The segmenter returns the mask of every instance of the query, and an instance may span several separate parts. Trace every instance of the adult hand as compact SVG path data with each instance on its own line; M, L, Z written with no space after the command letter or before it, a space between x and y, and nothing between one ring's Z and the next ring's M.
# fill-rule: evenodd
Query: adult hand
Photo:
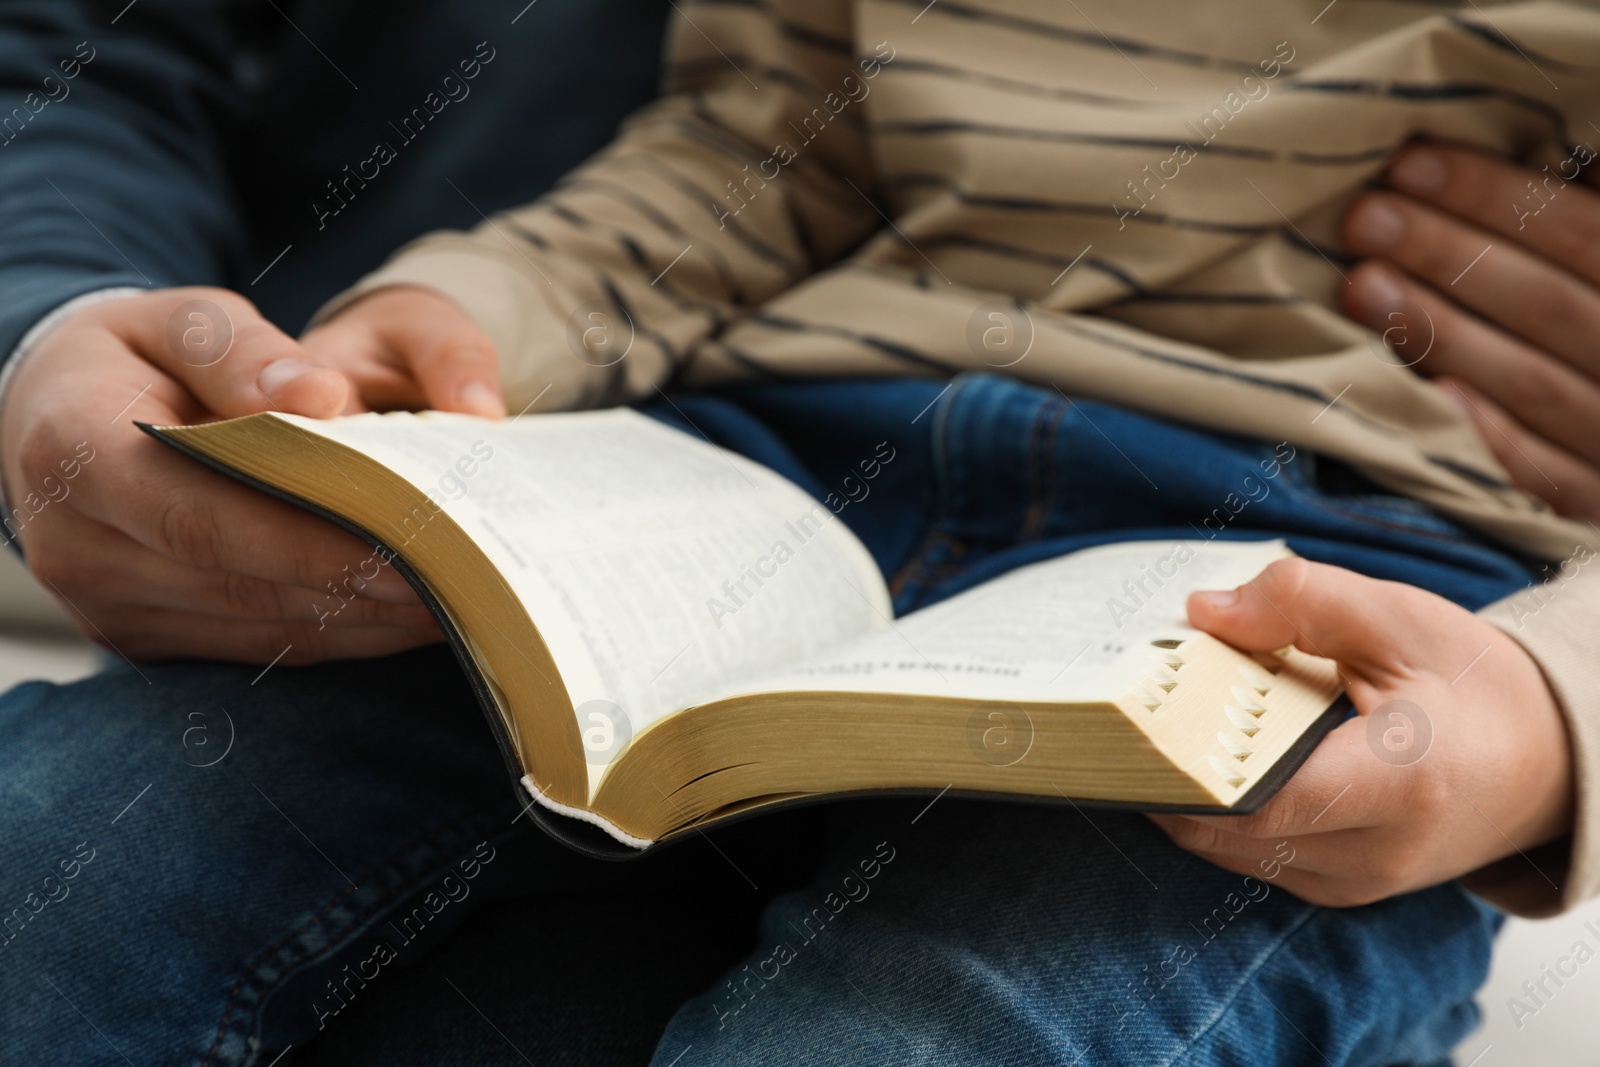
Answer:
M49 334L16 371L0 414L0 464L9 508L5 534L20 537L32 572L62 602L83 635L130 658L194 657L288 663L385 654L439 639L437 627L402 578L389 567L368 582L350 578L373 553L368 546L333 525L206 469L137 430L134 420L168 425L273 410L316 417L334 415L357 404L350 383L338 372L312 365L303 347L265 321L247 300L223 289L160 290L84 308Z
M1535 171L1470 149L1421 143L1401 151L1386 170L1390 191L1372 192L1356 203L1344 221L1343 239L1354 252L1373 257L1358 265L1345 292L1348 313L1396 343L1396 355L1439 383L1460 404L1514 482L1567 516L1600 520L1600 194L1583 183L1579 168L1596 157L1582 145L1562 164Z
M373 291L302 337L302 343L317 363L341 370L356 387L348 410L433 408L496 417L506 414L499 383L497 356L491 341L455 302L430 289L414 286L397 286Z
M1177 844L1229 870L1250 875L1277 868L1276 883L1311 903L1353 906L1439 883L1570 833L1575 802L1570 747L1561 713L1538 668L1522 648L1502 632L1438 596L1398 583L1375 580L1338 568L1294 559L1276 562L1236 591L1194 593L1187 604L1192 624L1243 650L1265 651L1289 646L1335 659L1359 714L1332 731L1284 788L1256 813L1245 816L1150 816Z

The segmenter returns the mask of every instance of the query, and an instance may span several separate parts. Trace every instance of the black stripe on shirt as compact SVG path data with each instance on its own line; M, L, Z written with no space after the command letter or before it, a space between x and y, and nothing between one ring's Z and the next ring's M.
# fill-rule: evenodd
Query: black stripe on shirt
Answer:
M547 239L528 226L519 221L513 215L504 216L514 230L536 248L546 252L550 251L551 246Z
M1175 49L1126 37L1113 38L1098 31L1077 30L1050 23L973 7L950 0L940 0L934 5L926 5L920 0L899 0L909 7L931 7L929 14L991 24L1030 37L1047 37L1097 49L1114 51L1126 58L1130 54L1203 69L1218 69L1255 74L1259 67L1254 63Z
M1487 487L1503 491L1513 491L1517 488L1508 481L1468 466L1451 457L1434 456L1430 454L1425 457L1431 462L1452 471L1469 480Z
M1590 74L1593 67L1570 63L1525 47L1521 45L1494 26L1480 24L1459 14L1454 14L1446 17L1450 25L1482 40L1502 51L1516 55L1533 65L1535 59L1545 64L1570 72Z
M742 53L728 53L721 56L669 61L666 65L668 85L688 87L677 91L701 92L705 81L721 76L736 75L741 71L789 89L809 104L821 106L827 92L789 69L764 64L759 60ZM836 115L830 112L831 118L840 118L859 131L865 124L859 115L848 109ZM730 61L737 68L729 68ZM744 86L742 79L737 85Z
M1287 91L1388 97L1409 102L1438 103L1462 103L1496 99L1533 112L1547 120L1561 142L1569 148L1574 147L1568 138L1566 117L1562 111L1541 100L1497 86L1477 83L1399 83L1356 79L1309 81L1290 79L1281 86Z
M963 234L937 234L918 238L917 246L925 249L946 247L972 250L1001 257L1039 264L1052 271L1061 272L1074 262L1074 258L1063 254L1007 244L993 239ZM1081 260L1082 264L1107 274L1134 292L1142 291L1142 286L1122 269L1098 257L1084 256Z
M685 362L685 354L681 353L661 334L648 328L646 322L635 312L622 295L618 287L610 277L598 269L595 274L607 296L631 324L636 336L642 336L649 342L654 344L665 356L674 373ZM620 360L614 367L621 367Z
M739 131L729 126L699 97L695 97L691 106L702 127L684 123L681 128L689 135L708 147L730 158L744 161L763 182L775 180L759 173L761 164L770 161L776 163L776 150L765 156ZM814 171L826 180L812 182L808 187L825 200L830 200L844 215L855 212L856 198L846 194L838 182L839 176L801 150L810 143L808 139L797 148L789 146L795 156L782 169ZM864 143L866 139L858 132L854 135Z
M761 12L785 37L821 50L854 57L854 44L850 40L833 36L811 28L786 20L767 4L756 0L687 0L688 6L695 8L724 7L738 7ZM681 12L683 18L693 24L688 15Z
M971 193L943 175L912 173L885 176L885 187L933 189L950 194L964 204L997 210L1090 215L1170 227L1253 237L1279 229L1279 223L1238 223L1164 215L1147 210L1135 215L1131 204L1124 216L1109 199L1104 204L1051 200L1035 197L1007 196Z
M1029 313L1068 333L1151 360L1186 370L1223 378L1312 401L1327 406L1332 406L1334 400L1312 386L1252 374L1230 367L1217 366L1189 359L1085 327L1081 322L1082 316L1052 312L1034 306ZM1350 408L1343 408L1347 414L1391 436L1396 436L1396 431Z
M717 201L715 196L699 186L694 180L680 173L653 154L639 152L607 157L607 161L638 167L650 171L692 200L702 199L713 221L725 226L729 233L750 251L778 268L789 277L798 277L802 268L792 258L769 246L748 232L731 214L720 216L716 215Z
M764 311L756 313L745 320L788 332L816 333L847 340L890 357L898 361L924 368L953 374L963 368L942 361L902 344L841 327L808 322Z
M1001 91L1058 101L1089 104L1100 107L1150 110L1168 106L1166 101L1136 100L1110 96L1077 90L1052 87L934 61L897 56L892 65L884 68L885 73L914 72L981 85Z
M1342 268L1352 268L1360 261L1360 257L1349 254L1341 250L1334 249L1315 243L1296 228L1292 227L1279 227L1279 235L1293 246L1303 251L1314 254Z
M1149 148L1165 152L1183 145L1196 152L1269 161L1279 158L1279 152L1256 147L1225 145L1202 141L1197 144L1182 138L1152 137L1132 137L1019 127L954 120L901 120L873 125L874 133L918 135L971 134L1001 138L1128 148Z
M1072 333L1163 363L1299 397L1333 407L1337 400L1310 386L1250 374L1236 369L1205 364L1089 330L1063 315L1040 312L1039 317ZM1507 489L1511 487L1493 476L1466 466L1455 460L1424 454L1422 456L1430 462L1476 482ZM1342 411L1348 416L1392 438L1405 438L1404 434L1349 407L1342 407Z
M710 338L705 344L736 363L748 369L758 376L777 382L798 382L814 379L814 375L799 374L774 368L757 360L747 352L729 344L720 338Z
M692 242L693 237L654 204L622 185L596 174L580 171L556 185L554 191L572 190L604 196L630 208L648 220L662 232L686 243ZM725 291L729 293L734 305L744 305L748 299L721 248L714 243L703 244L707 256Z
M553 214L567 222L575 228L607 237L619 245L640 273L639 281L657 271L658 267L631 235L613 225L592 220L566 205L551 203L549 208ZM707 316L715 329L729 319L728 309L682 292L672 281L657 276L657 280L649 282L647 286L658 288L662 295L684 313ZM619 289L621 284L596 266L596 272L606 278L612 289ZM734 302L736 308L743 299L740 295Z
M1096 270L1114 279L1129 290L1129 294L1106 302L1105 307L1134 303L1204 304L1250 306L1272 305L1285 306L1307 303L1307 297L1293 293L1248 293L1172 291L1148 288L1124 268L1100 257L1085 255L1078 259L1062 254L1015 246L992 240L961 235L939 235L919 239L916 244L923 249L943 247L966 248L982 253L1040 264L1053 271L1063 270L1075 261L1084 267Z
M936 135L951 133L962 133L1018 139L1092 145L1109 147L1151 148L1163 151L1185 147L1196 153L1269 161L1283 159L1296 164L1311 166L1343 166L1369 163L1387 158L1404 145L1406 141L1341 152L1278 151L1259 147L1217 144L1213 141L1192 141L1181 135L1169 138L1155 137L1130 137L1069 131L1003 126L954 120L900 120L874 125L873 132L881 134Z

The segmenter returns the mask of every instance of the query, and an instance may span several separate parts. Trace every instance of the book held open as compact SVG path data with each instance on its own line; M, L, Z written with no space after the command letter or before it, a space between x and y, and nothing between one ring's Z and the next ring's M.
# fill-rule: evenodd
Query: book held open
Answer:
M493 421L440 413L364 415L322 421L275 414L147 431L191 456L341 523L379 548L369 564L329 578L352 594L384 564L401 568L438 617L482 699L503 749L547 830L588 851L630 851L772 805L887 790L968 793L1173 810L1249 810L1274 791L1344 712L1333 663L1290 649L1257 658L1188 627L1183 603L1190 590L1238 586L1289 551L1280 541L1145 541L1108 544L1016 569L929 607L895 618L887 585L864 545L818 501L762 465L624 409Z

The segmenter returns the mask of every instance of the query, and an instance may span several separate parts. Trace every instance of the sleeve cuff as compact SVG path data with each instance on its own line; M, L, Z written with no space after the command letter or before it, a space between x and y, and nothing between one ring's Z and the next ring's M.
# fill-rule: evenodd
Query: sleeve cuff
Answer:
M1576 794L1574 825L1571 837L1492 864L1462 879L1470 890L1499 907L1524 917L1540 917L1568 910L1600 894L1600 652L1594 645L1600 637L1600 569L1590 573L1579 569L1597 559L1594 550L1582 546L1560 568L1555 578L1485 607L1479 615L1519 643L1538 664L1565 717L1571 746Z
M501 382L508 408L514 413L537 401L542 411L596 407L616 402L622 381L621 361L581 360L569 343L568 316L560 308L561 295L541 269L508 244L505 256L464 234L437 233L425 237L397 253L390 261L323 306L312 319L312 327L323 323L363 297L381 289L399 286L420 286L437 292L458 304L490 338L498 356Z

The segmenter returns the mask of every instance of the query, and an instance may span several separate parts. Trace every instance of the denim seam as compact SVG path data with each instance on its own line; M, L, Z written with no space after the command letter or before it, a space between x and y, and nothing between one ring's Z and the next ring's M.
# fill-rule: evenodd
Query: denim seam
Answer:
M1043 474L1041 470L1040 449L1045 414L1048 409L1048 402L1036 401L1026 431L1026 458L1028 485L1027 505L1022 511L1015 534L1011 539L1012 543L1019 543L1027 538L1029 530L1034 524L1042 492Z
M967 545L963 541L947 532L940 532L935 534L928 550L918 560L919 565L915 580L937 585L967 568L968 563L966 559ZM935 563L931 558L933 548L945 548L949 552L944 560Z
M943 531L942 527L955 506L951 490L954 483L949 435L949 409L965 390L968 380L957 376L942 399L936 399L930 427L931 456L936 490L934 507L925 531L917 541L917 546L887 582L892 596L921 580L923 573L931 567L930 558L936 549L945 544L956 545L956 550L964 554L965 546L959 539Z
M936 403L933 413L930 433L931 455L937 487L936 522L940 522L959 509L963 502L956 497L956 489L964 484L958 476L961 449L955 448L950 424L955 404L967 390L971 380L964 377L957 377L943 400Z
M1245 987L1251 984L1253 978L1265 968L1271 960L1315 919L1326 910L1317 905L1306 905L1307 910L1303 917L1293 924L1281 937L1256 959L1254 965L1248 968L1226 1001L1220 1004L1210 1020L1188 1040L1186 1046L1177 1053L1162 1067L1174 1067L1191 1056L1196 1050L1201 1040L1211 1033L1236 1005Z
M1042 403L1035 417L1032 433L1030 468L1039 472L1040 480L1030 487L1030 504L1016 539L1017 543L1037 542L1042 538L1049 514L1054 505L1057 480L1056 446L1061 422L1067 410L1066 402Z
M958 572L964 566L967 547L964 542L945 531L935 529L928 534L914 555L907 560L888 583L891 595L897 598L907 590L918 590L941 584L948 575ZM945 562L934 562L932 557L942 549L950 555Z
M346 947L367 928L369 921L379 917L385 908L413 898L420 890L453 869L454 850L437 850L441 857L416 876L385 897L353 916L347 928L350 932L337 942L331 940L323 949L285 967L281 979L263 988L255 1013L256 1023L252 1030L259 1029L260 1017L270 1009L272 1001L286 983L306 969L334 956ZM470 831L460 836L462 844L484 834L484 839L503 844L507 839L534 832L529 824L496 832L489 828L487 815L480 817L469 812L455 820ZM477 807L473 812L492 812L498 804L491 802Z
M1423 517L1443 521L1428 505L1419 500L1390 493L1375 492L1365 493L1331 493L1318 489L1319 496L1337 501L1342 505L1360 508L1371 508L1400 517Z
M1343 506L1334 498L1319 494L1308 503L1337 517L1369 526L1413 536L1424 537L1447 545L1479 547L1476 542L1463 538L1458 531L1453 534L1427 527L1408 524L1398 521L1398 517L1392 518L1377 515L1355 508Z
M214 1039L202 1063L202 1067L211 1067L222 1044L234 1028L230 1025L239 998L245 988L257 980L257 973L265 960L288 945L312 927L322 922L325 916L359 890L353 886L343 889L292 930L265 948L247 964L229 992ZM395 872L403 860L449 834L457 825L470 823L478 812L493 807L495 802L485 801L456 819L443 821L402 845L361 874L358 882L369 882L386 873ZM348 929L358 926L373 914L410 891L410 885L402 885L399 891L385 893L359 912L345 925ZM304 952L298 960L284 966L279 980L264 986L268 995L307 961L316 957L318 953ZM268 998L264 994L257 1002L257 1014ZM343 947L330 937L330 946Z
M431 830L414 839L364 874L362 880L367 881L391 870L397 873L401 862L431 848L438 850L437 843L448 838L453 828L469 828L479 823L477 813L491 809L497 805L491 800L453 819L440 822ZM257 1021L275 992L308 964L334 955L348 943L348 938L341 940L330 936L328 944L321 951L305 953L299 960L292 960L284 965L279 979L263 986L252 1016ZM419 885L426 883L437 868L436 864L426 873L406 881L402 875L400 884L352 915L344 927L348 931L358 930L388 906L411 895ZM264 950L250 963L230 996L235 998L255 976L249 972L258 971L264 958L305 931L349 894L341 893L309 920L278 942ZM204 1067L227 1034L225 1012L224 1021ZM470 829L464 834L457 831L455 835L463 841L477 835L477 830Z
M1269 965L1275 956L1293 940L1300 935L1316 920L1337 913L1337 910L1314 905L1305 905L1308 909L1305 915L1283 934L1279 940L1259 956L1253 967L1248 968L1242 979L1224 1003L1220 1005L1210 1021L1189 1040L1186 1046L1162 1067L1174 1067L1194 1054L1201 1040L1211 1033L1228 1013L1233 1010L1246 986ZM1267 1002L1276 1009L1269 997ZM1465 891L1456 888L1465 895Z

